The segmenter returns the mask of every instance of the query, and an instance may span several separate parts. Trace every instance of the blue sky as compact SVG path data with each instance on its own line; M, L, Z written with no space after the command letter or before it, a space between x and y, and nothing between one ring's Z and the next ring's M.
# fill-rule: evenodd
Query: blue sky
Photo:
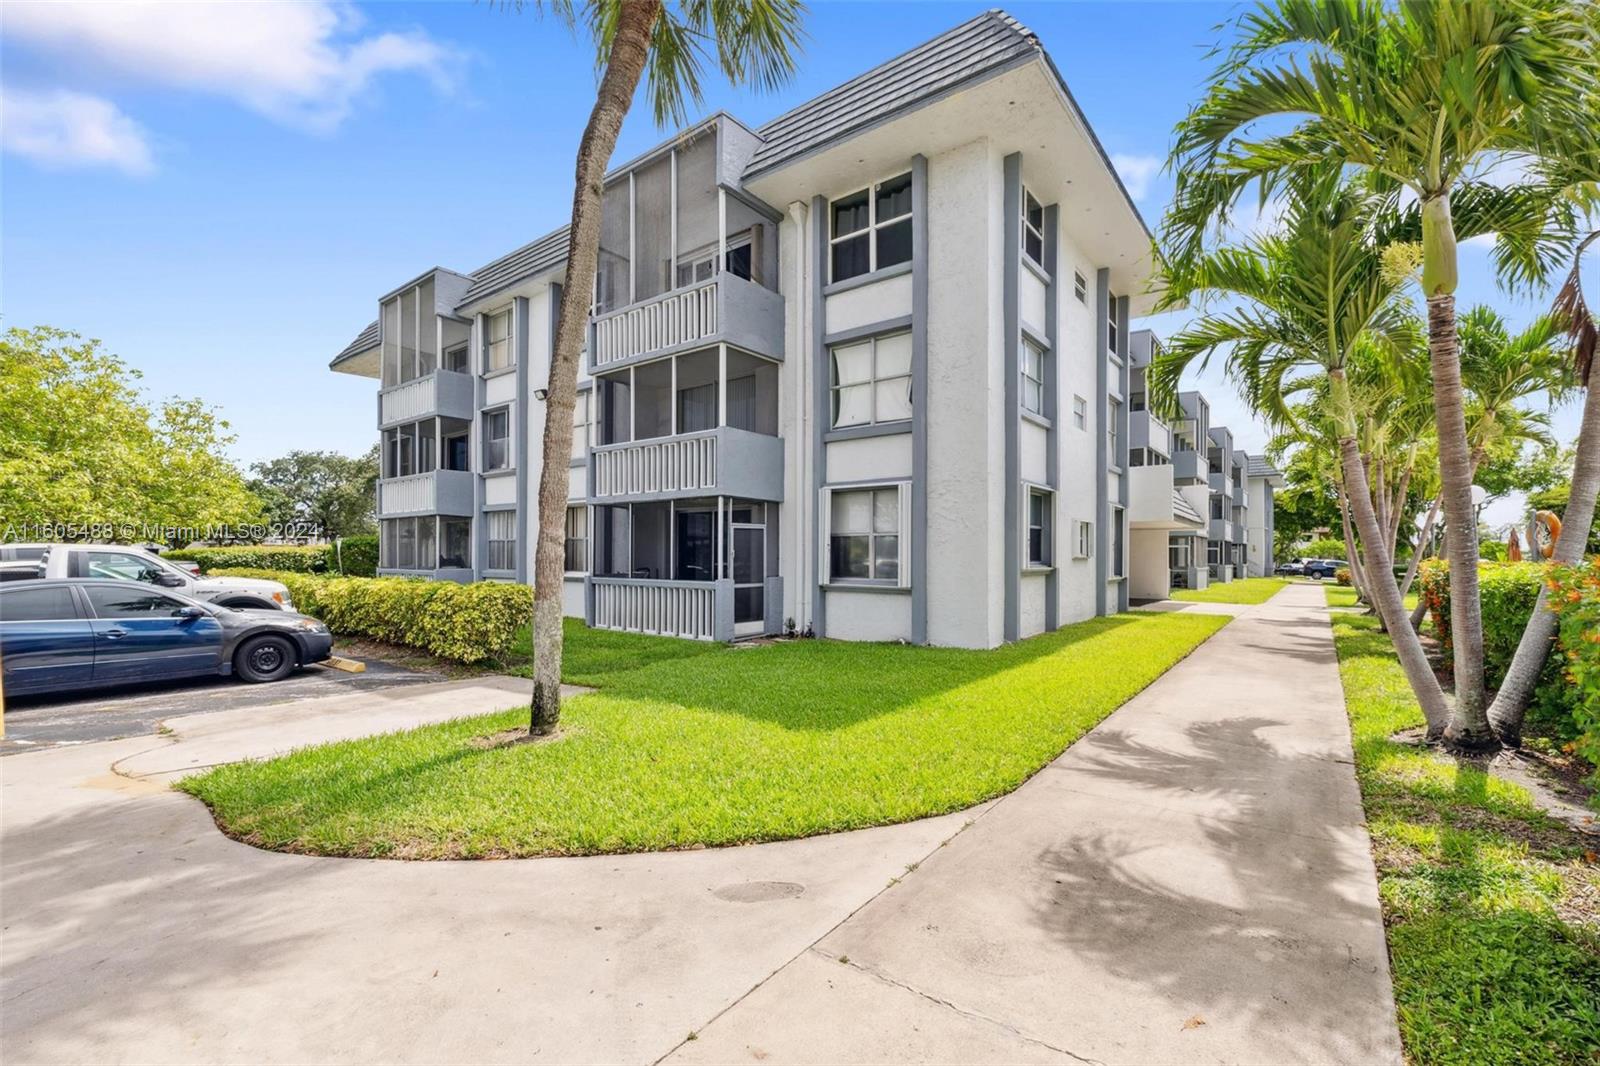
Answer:
M0 45L5 111L0 240L4 321L12 325L52 324L99 338L141 371L152 395L196 395L219 408L240 438L232 452L244 464L298 448L362 451L373 443L374 382L328 372L326 362L375 316L376 296L433 264L469 271L565 221L573 153L593 96L591 53L558 23L480 3L141 5L130 1L115 5L8 3ZM1016 3L1006 8L1040 35L1153 227L1171 190L1160 170L1174 124L1195 97L1210 65L1205 55L1232 4L1132 3ZM736 91L712 77L704 110L723 108L756 125L972 15L987 3L822 3L813 4L800 74L786 91L767 95ZM1461 305L1490 300L1520 322L1538 308L1495 291L1483 248L1466 248ZM1252 451L1265 441L1214 369L1198 377L1218 415ZM625 126L616 159L628 157L666 136L639 107ZM1576 433L1576 408L1555 412L1564 440Z

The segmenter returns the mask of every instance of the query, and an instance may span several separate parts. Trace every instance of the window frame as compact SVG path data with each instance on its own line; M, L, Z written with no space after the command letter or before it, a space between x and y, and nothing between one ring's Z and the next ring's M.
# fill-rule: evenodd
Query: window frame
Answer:
M827 584L833 586L872 588L909 588L907 511L909 503L908 482L884 482L825 488L822 494L826 517L824 528L824 560ZM834 541L847 537L866 537L868 576L864 578L836 574L834 570ZM835 528L835 497L865 493L868 497L869 529L840 531ZM882 493L893 494L896 508L894 530L876 530L877 496ZM878 576L878 540L891 537L895 539L895 574L890 577Z
M511 443L513 438L512 425L510 415L510 404L483 411L483 444L482 455L483 469L484 473L513 470ZM501 416L505 418L505 435L501 437L491 436L493 420ZM494 465L491 450L494 443L502 443L504 448L502 460L498 465Z
M513 508L484 511L485 525L485 569L500 572L514 572L516 568L517 534L517 511ZM497 523L504 521L509 524L509 537L495 537ZM494 564L500 561L505 561L510 565L500 566ZM505 552L503 560L498 552ZM503 520L498 516L507 516Z
M1119 324L1117 310L1117 297L1108 291L1108 301L1107 322L1108 326L1107 343L1107 348L1110 355L1120 361L1121 357L1119 346Z
M1085 397L1075 394L1073 398L1073 419L1075 427L1081 431L1087 431L1087 401Z
M1110 465L1120 469L1125 465L1121 460L1121 450L1122 438L1119 415L1123 403L1120 398L1108 395L1106 408L1107 428L1107 437Z
M915 211L914 201L905 213L885 219L877 218L878 191L886 185L905 179L912 183L913 193L915 180L913 171L905 170L871 182L865 186L829 199L827 220L828 232L828 280L830 284L871 276L886 268L879 262L878 245L879 232L888 227L913 219ZM840 244L865 235L867 239L868 251L868 269L842 277L836 275L834 249ZM836 231L835 204L865 194L867 209L867 221L865 226L841 234ZM915 254L915 228L913 224L911 253L907 259L890 265L895 266L910 262Z
M1036 266L1044 271L1044 207L1025 185L1022 188L1020 245L1024 256ZM1038 254L1034 254L1030 247L1030 238L1037 242ZM1032 220L1033 210L1037 209L1039 220L1036 226Z
M589 510L586 504L569 504L566 509L565 521L564 562L564 573L571 575L584 575L588 573L591 565L589 555L590 533ZM579 544L581 566L575 570L571 565L573 546ZM574 514L581 516L581 535L574 535Z
M882 341L905 336L909 345L912 335L910 330L900 329L828 345L829 397L829 431L847 431L864 427L908 423L915 417L912 366L914 359L909 360L905 372L880 378L878 374L878 346ZM841 349L853 348L864 344L870 347L868 376L866 380L840 385L835 353ZM867 387L870 397L870 418L866 421L840 425L837 421L839 410L839 395L843 389ZM903 380L906 388L908 413L903 417L879 419L878 414L878 389L880 384Z
M1024 334L1021 342L1019 356L1019 404L1022 411L1043 418L1049 417L1046 389L1048 349ZM1030 356L1037 356L1038 373L1036 377L1029 372ZM1037 398L1035 406L1029 406L1029 385L1034 386Z
M1073 554L1074 559L1085 560L1093 557L1094 541L1094 523L1089 520L1080 519L1076 521Z
M1127 575L1127 556L1128 546L1124 507L1113 504L1111 508L1111 518L1112 526L1110 540L1110 556L1107 566L1108 580L1125 580Z
M1081 273L1075 270L1073 275L1074 283L1074 295L1080 303L1086 304L1087 285L1087 281Z
M512 308L508 307L501 310L485 314L483 336L483 372L485 376L505 371L514 367L516 362L514 346ZM501 319L505 320L505 336L498 340L494 339L493 323ZM504 362L496 365L494 355L497 345L504 345Z
M1054 558L1054 491L1044 486L1028 485L1026 489L1025 512L1023 517L1024 535L1023 555L1024 559L1024 569L1035 570L1052 568ZM1041 510L1036 524L1034 509L1036 502ZM1035 551L1035 534L1038 530L1038 552Z

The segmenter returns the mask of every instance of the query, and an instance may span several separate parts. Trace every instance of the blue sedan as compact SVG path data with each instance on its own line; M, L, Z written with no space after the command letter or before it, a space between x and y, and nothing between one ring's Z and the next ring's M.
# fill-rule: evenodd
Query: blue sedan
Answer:
M171 591L123 581L91 579L35 580L0 584L0 662L5 696L19 696L204 676L237 676L249 682L276 681L307 664L330 658L332 637L322 622L293 612L237 610L206 603Z

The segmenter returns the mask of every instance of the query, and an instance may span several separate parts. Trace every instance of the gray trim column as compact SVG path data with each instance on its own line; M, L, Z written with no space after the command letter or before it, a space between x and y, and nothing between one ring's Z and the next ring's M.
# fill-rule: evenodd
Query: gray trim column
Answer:
M1049 275L1046 299L1046 338L1051 346L1045 362L1044 412L1050 423L1047 439L1046 477L1052 491L1050 525L1050 569L1045 578L1045 629L1050 632L1059 627L1059 577L1063 542L1060 518L1061 507L1060 450L1063 435L1059 398L1059 364L1061 357L1058 322L1061 287L1058 266L1058 206L1053 204L1044 209L1043 263Z
M536 528L536 522L530 522L528 485L531 421L535 403L529 387L530 319L530 305L527 297L515 297L513 304L514 355L516 362L516 400L512 408L517 412L516 425L515 486L517 514L517 554L515 572L517 582L528 583L527 555L532 543L529 538L530 528Z
M486 521L484 517L485 493L483 475L483 411L487 400L486 383L483 373L483 343L486 315L476 314L472 335L472 350L469 357L474 376L475 408L469 434L469 469L474 471L474 500L473 505L471 562L474 581L481 580L487 555Z
M1107 614L1107 583L1109 575L1109 525L1110 521L1109 478L1110 457L1106 421L1109 393L1109 268L1098 268L1095 281L1096 393L1100 411L1091 423L1098 428L1096 444L1096 521L1095 545L1096 615Z
M1021 195L1021 153L1012 153L1003 159L1002 253L1003 385L1004 450L1003 471L1004 482L1003 561L1003 638L1006 642L1017 640L1020 630L1020 591L1021 575L1020 542L1020 331L1019 292Z
M1129 325L1129 297L1124 296L1117 299L1117 313L1121 363L1118 388L1120 394L1118 435L1120 454L1113 459L1122 472L1119 478L1119 503L1121 507L1117 520L1120 527L1122 550L1122 577L1117 586L1117 612L1126 612L1129 608L1129 574L1131 559L1131 538L1128 526L1127 511L1130 500L1130 473L1129 456L1131 415L1129 401L1131 377L1131 349Z
M823 637L826 632L825 600L827 567L824 532L830 516L820 513L820 489L827 484L825 432L829 409L829 391L828 354L825 342L825 301L823 293L828 272L827 201L819 195L812 198L812 236L810 253L812 261L812 281L810 297L812 312L811 357L813 361L813 465L815 482L809 489L811 498L806 507L816 515L811 547L815 560L815 583L811 624L816 637Z
M928 304L929 282L928 251L928 160L918 153L912 157L912 213L913 223L912 282L912 468L910 532L911 639L914 644L926 644L928 640L927 544L928 540Z

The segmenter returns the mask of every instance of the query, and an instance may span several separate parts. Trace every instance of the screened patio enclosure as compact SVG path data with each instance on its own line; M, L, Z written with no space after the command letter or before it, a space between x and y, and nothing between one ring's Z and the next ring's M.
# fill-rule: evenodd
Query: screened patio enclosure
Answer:
M587 613L590 626L706 640L723 640L777 632L781 626L782 588L778 570L778 504L720 496L593 506L593 553Z

